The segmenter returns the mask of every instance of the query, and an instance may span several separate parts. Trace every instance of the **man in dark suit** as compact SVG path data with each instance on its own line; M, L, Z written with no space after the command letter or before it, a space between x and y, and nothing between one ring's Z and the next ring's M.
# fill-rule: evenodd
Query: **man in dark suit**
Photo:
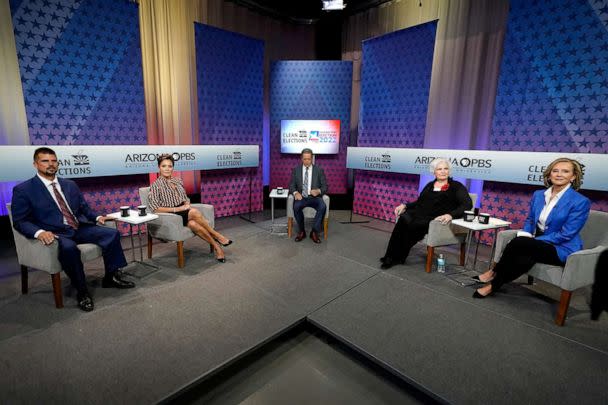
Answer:
M306 237L303 210L307 206L315 209L316 213L313 227L310 234L310 238L316 243L321 243L319 236L319 232L326 210L326 206L321 196L327 192L326 179L323 170L319 167L312 164L313 154L312 149L306 148L301 151L301 157L302 165L299 165L293 169L289 189L289 193L294 195L294 216L299 228L299 232L295 239L296 243L302 240Z
M95 225L99 223L103 225L110 217L96 216L91 210L77 186L73 181L56 177L58 162L55 152L48 147L40 147L34 153L34 166L38 172L36 176L14 187L12 201L13 227L27 238L37 239L44 245L59 244L59 261L77 291L78 306L85 311L93 311L94 305L87 289L83 265L77 244L93 243L101 246L105 267L105 276L102 282L103 288L134 288L134 283L124 280L117 270L127 265L120 241L120 235L118 230Z

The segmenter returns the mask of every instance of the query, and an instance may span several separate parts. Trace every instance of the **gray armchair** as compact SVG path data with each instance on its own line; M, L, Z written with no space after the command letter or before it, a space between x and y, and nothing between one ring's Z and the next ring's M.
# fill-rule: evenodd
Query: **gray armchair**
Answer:
M460 252L459 263L462 267L464 265L466 245L466 238L468 233L467 229L451 224L442 224L441 222L433 220L429 224L429 231L421 242L427 244L427 255L425 267L425 272L430 273L435 252L435 247L445 246L449 245L460 244ZM477 194L469 193L474 207L477 199Z
M592 210L588 219L581 232L581 237L583 241L583 250L576 252L569 256L564 267L538 263L534 265L528 273L530 283L534 277L561 288L560 301L555 321L558 326L564 325L572 293L576 289L593 284L595 267L601 252L608 249L608 213ZM516 237L517 229L499 232L493 262L499 261L507 244Z
M28 269L29 267L44 271L50 274L56 308L63 308L63 298L61 288L61 280L60 275L62 268L58 258L58 243L55 242L47 246L42 245L39 240L27 238L13 228L13 233L17 254L18 261L21 268L21 278L22 294L28 294ZM98 245L86 243L88 244L78 244L77 246L81 252L81 258L83 263L97 258L102 256L102 250ZM11 203L6 204L9 215L10 222L12 227L12 222ZM104 226L115 227L114 221L108 223Z
M294 204L294 199L293 195L289 195L287 202L288 233L288 237L292 237L292 233L294 218L294 212L293 208ZM324 202L326 206L326 210L325 215L323 221L323 229L324 239L327 239L328 231L328 223L330 208L330 198L326 193L322 197ZM315 217L316 211L310 207L306 207L303 211L305 220Z
M153 238L165 241L174 241L177 245L178 267L183 268L185 264L183 242L188 239L196 235L187 227L183 226L182 219L179 215L168 213L158 213L159 218L146 223L147 227L148 243L148 258L152 257ZM191 204L193 207L198 209L205 217L208 221L211 227L214 227L214 206L207 204ZM139 188L139 193L142 204L148 206L148 198L150 187ZM212 252L214 246L210 246Z

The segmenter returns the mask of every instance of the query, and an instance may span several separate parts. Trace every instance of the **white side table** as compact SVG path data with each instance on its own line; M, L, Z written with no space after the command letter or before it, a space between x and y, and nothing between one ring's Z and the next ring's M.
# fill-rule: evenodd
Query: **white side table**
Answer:
M148 263L144 263L143 258L143 251L141 239L141 232L140 225L148 222L158 218L158 215L149 213L145 216L139 216L138 211L133 210L129 210L129 216L125 217L121 217L121 212L117 212L106 215L113 218L117 221L122 222L129 224L129 231L131 242L132 247L133 261L137 262L135 254L135 250L133 238L133 225L137 225L137 232L139 244L140 256L140 263L148 265Z
M496 237L498 229L510 227L511 223L500 219L491 217L488 224L482 224L477 221L477 217L473 222L467 222L461 219L452 220L452 224L465 228L468 230L466 242L466 249L464 267L466 268L468 262L469 250L472 237L474 232L479 232L487 230L494 230L494 237L493 239L490 257L490 263L495 251ZM475 269L477 259L479 243L479 239L478 237L474 258L473 269Z
M288 189L283 189L283 192L279 195L276 188L271 190L269 196L271 200L271 233L275 232L274 231L275 225L275 217L274 213L275 205L275 199L282 199L287 200L289 191Z

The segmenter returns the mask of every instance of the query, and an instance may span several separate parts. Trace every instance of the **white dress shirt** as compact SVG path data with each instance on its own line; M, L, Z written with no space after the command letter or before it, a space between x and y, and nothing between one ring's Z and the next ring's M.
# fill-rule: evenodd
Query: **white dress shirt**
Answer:
M308 176L308 187L306 191L306 195L310 195L311 187L312 174L313 170L313 165L311 165L310 167L309 165ZM306 171L306 166L302 165L302 181L304 182ZM304 195L304 190L302 190L302 191Z
M546 227L546 222L551 212L559 200L568 189L570 188L571 184L569 183L559 192L551 199L552 187L548 188L544 193L545 200L545 204L541 212L538 220L536 224L537 228L544 232ZM518 231L517 236L522 236L533 237L530 233L523 231Z
M37 174L38 178L42 181L45 187L50 194L53 200L56 204L59 210L61 211L61 209L58 202L52 187L52 184L55 183L56 187L60 194L63 198L68 208L74 217L76 217L70 207L64 194L58 181L57 177L52 181L45 178ZM37 238L40 234L46 230L40 229L34 234L34 238ZM68 225L67 221L64 216L63 221L64 225ZM99 219L100 215L96 218Z

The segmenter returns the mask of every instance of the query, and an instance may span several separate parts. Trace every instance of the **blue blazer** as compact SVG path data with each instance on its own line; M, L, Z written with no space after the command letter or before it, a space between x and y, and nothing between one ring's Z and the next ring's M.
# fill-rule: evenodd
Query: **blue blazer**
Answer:
M549 243L555 246L558 255L561 261L565 262L568 256L573 253L582 249L583 245L580 236L580 232L584 225L589 215L591 201L570 187L561 197L549 215L546 221L545 231L543 235L535 238ZM524 231L534 234L539 217L545 205L545 198L544 194L545 190L539 190L534 193L531 203L529 214L524 225Z
M41 229L60 234L71 233L71 228L63 222L63 216L59 208L38 176L34 177L14 187L11 208L14 228L28 238L34 238L34 234ZM58 178L61 189L71 210L80 223L96 224L96 216L89 207L76 184L71 180Z

